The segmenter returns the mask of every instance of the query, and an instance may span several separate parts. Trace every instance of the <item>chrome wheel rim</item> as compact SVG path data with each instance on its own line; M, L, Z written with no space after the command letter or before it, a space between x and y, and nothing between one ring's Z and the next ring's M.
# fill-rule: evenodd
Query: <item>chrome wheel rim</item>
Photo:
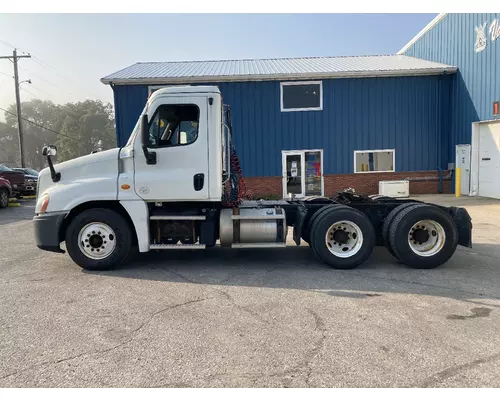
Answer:
M116 246L116 235L112 228L106 224L97 222L93 222L84 226L80 231L78 237L78 245L81 252L89 258L96 260L104 259L110 255L114 250Z
M348 258L353 256L359 252L363 243L363 235L361 230L358 225L350 221L343 220L334 223L328 230L325 237L325 243L330 252L336 256L342 258Z
M445 244L446 236L444 229L437 221L431 220L422 220L415 223L411 228L408 234L408 243L411 250L417 255L425 257L429 257L439 253Z

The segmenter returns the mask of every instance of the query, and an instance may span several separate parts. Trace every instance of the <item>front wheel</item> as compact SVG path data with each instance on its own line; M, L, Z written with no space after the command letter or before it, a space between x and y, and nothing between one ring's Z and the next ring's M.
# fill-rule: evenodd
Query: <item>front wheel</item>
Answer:
M86 210L74 217L67 229L65 239L68 252L73 261L83 268L89 270L106 270L111 269L123 262L128 256L132 243L132 236L127 221L119 214L112 210L99 208Z
M342 269L349 269L354 268L366 261L372 253L375 243L375 231L371 222L364 214L357 210L349 207L338 207L328 209L316 218L311 228L311 245L317 257L327 264L335 268Z

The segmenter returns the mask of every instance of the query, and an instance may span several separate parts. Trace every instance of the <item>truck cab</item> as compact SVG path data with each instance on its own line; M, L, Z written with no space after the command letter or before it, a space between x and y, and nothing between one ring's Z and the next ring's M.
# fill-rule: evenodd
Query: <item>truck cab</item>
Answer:
M65 252L61 247L62 241L72 259L83 268L97 270L111 268L125 261L132 251L205 249L217 245L233 248L285 247L289 227L293 227L293 239L298 246L304 240L322 261L336 268L352 268L364 262L370 255L375 245L385 245L393 255L409 265L421 268L433 268L450 258L458 244L470 246L471 228L470 217L464 209L439 207L409 200L403 201L390 198L374 198L343 192L334 198L316 197L302 200L258 201L244 200L243 179L233 144L229 107L224 105L221 93L216 86L183 86L165 88L155 91L149 98L126 145L122 147L95 153L54 165L51 158L57 153L55 147L45 148L49 166L40 172L34 221L36 244L43 250Z

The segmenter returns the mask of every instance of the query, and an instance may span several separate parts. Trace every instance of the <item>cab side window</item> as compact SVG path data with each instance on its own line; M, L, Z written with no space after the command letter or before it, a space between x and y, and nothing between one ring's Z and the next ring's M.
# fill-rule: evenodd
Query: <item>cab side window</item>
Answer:
M149 134L149 147L168 147L192 144L198 138L199 116L199 109L197 105L190 105L163 105L157 110L153 119L150 123Z

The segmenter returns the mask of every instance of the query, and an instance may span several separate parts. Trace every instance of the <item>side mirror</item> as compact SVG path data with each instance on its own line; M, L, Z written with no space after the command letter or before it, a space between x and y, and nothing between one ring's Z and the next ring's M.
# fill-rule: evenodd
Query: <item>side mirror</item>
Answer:
M50 146L44 146L42 150L42 155L45 156L55 156L57 153L57 147L53 145L48 145Z
M42 150L42 155L46 157L47 157L47 162L51 173L51 177L54 183L60 181L61 177L61 173L55 171L53 163L51 159L51 156L55 156L57 153L57 147L53 145L48 145L50 146L44 146Z
M149 135L148 116L144 114L141 116L140 129L141 141L143 152L145 156L147 165L152 165L156 164L156 153L148 150L149 139Z
M144 113L141 117L140 131L141 137L141 144L146 147L149 143L149 135L148 116Z

